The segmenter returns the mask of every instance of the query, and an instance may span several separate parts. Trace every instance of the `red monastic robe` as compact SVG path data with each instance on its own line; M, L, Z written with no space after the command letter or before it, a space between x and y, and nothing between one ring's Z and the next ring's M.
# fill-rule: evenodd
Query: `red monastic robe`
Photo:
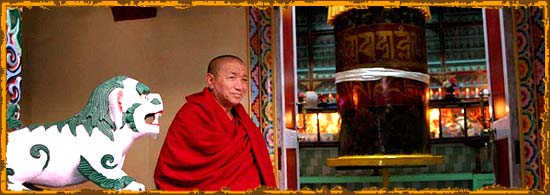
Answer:
M253 189L260 186L276 187L272 164L262 134L250 118L240 103L232 109L234 116L232 121L206 87L203 91L186 97L187 103L180 108L168 130L166 138L160 153L154 175L155 183L158 189L165 190L211 190L220 191L224 186L232 190L240 190Z

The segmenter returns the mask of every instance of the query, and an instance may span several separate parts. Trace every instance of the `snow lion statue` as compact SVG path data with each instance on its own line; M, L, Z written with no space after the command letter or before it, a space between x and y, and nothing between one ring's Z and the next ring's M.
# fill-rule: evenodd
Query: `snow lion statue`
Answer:
M158 120L163 110L163 104L159 94L150 93L150 89L145 85L133 79L123 76L117 76L103 83L94 90L90 97L87 105L78 113L72 117L61 121L21 128L22 124L13 118L17 116L17 105L8 108L7 117L8 127L17 129L8 133L8 139L6 157L7 163L6 172L8 176L8 189L16 191L34 189L39 189L36 185L55 187L62 187L90 181L104 189L123 190L145 190L145 186L126 174L122 169L127 152L134 140L145 135L157 136L159 132Z

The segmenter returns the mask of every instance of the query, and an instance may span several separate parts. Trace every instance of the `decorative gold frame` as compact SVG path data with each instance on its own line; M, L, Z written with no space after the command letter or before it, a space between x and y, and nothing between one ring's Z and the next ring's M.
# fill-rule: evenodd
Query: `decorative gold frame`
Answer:
M550 164L550 141L550 92L550 83L549 50L550 46L548 37L549 33L549 12L550 4L546 1L503 1L485 0L472 2L442 1L431 2L426 0L422 1L408 1L404 2L384 0L385 1L320 1L318 2L306 1L197 1L189 0L191 1L168 1L164 2L156 1L124 1L120 2L116 1L44 1L2 2L1 5L2 42L0 62L2 69L1 68L0 78L2 93L2 126L0 147L2 152L1 164L3 165L0 176L0 191L4 194L22 194L16 192L8 191L6 186L6 173L4 163L7 142L6 125L5 121L6 115L6 79L6 54L4 29L6 29L5 19L6 7L42 7L65 6L150 6L185 8L193 6L256 6L260 7L281 6L310 6L314 5L319 6L337 5L346 6L361 6L361 5L394 7L403 6L442 6L485 7L495 8L504 7L531 6L542 7L544 13L545 49L544 53L545 59L545 91L544 95L546 112L542 114L543 123L541 128L543 140L541 149L542 163L545 172L545 176L541 183L543 187L543 192L539 191L529 191L525 189L508 189L500 187L491 187L476 191L470 191L463 189L442 189L438 190L434 189L423 190L407 189L397 189L391 190L392 194L423 194L427 193L434 194L453 194L460 193L483 194L499 194L504 193L511 194L535 194L548 193L550 190L550 168L548 167ZM257 193L290 194L296 194L296 191L282 191L262 189L254 191L223 191L220 193L239 194ZM331 193L341 194L346 192L341 188L336 187L329 192L327 189L315 190L303 190L298 193L304 194ZM366 190L356 191L357 194L378 194L387 192L389 191L378 189L364 189ZM65 193L114 193L116 192L83 190L81 191L65 191ZM180 194L183 192L168 192L152 190L147 193L162 194ZM43 191L41 192L32 192L38 194L57 194L57 191ZM220 192L208 191L203 194L212 194ZM187 193L204 193L202 192L192 191ZM123 192L130 194L138 194L135 192ZM276 130L273 134L277 135Z

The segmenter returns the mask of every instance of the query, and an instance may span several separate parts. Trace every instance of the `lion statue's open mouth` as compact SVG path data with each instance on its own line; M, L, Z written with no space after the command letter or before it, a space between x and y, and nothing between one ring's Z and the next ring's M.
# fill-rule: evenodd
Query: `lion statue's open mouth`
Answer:
M160 112L154 113L150 113L146 115L144 119L146 124L159 126L159 121L158 121L161 115L162 115L162 111Z
M145 135L157 136L160 130L159 119L163 111L163 103L159 94L151 93L149 87L142 83L124 76L117 76L101 84L95 89L90 97L87 105L79 112L72 117L61 121L38 125L31 125L22 129L20 121L8 116L8 127L19 127L14 131L9 133L6 156L7 164L8 186L9 190L27 190L27 186L39 185L54 187L62 187L81 183L88 180L105 189L126 190L144 190L145 186L127 175L122 169L126 153L134 140ZM16 112L10 106L10 114L16 116Z

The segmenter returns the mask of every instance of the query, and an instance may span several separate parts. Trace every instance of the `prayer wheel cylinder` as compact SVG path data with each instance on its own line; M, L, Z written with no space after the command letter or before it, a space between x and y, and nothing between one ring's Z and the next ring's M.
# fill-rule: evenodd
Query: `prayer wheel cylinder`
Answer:
M425 34L425 15L420 9L404 7L396 8L370 7L366 9L352 9L339 14L333 20L336 39L336 87L338 98L338 109L341 119L339 142L339 156L386 154L430 154L428 117L427 112L428 99L427 95L429 80L427 73L427 68Z

